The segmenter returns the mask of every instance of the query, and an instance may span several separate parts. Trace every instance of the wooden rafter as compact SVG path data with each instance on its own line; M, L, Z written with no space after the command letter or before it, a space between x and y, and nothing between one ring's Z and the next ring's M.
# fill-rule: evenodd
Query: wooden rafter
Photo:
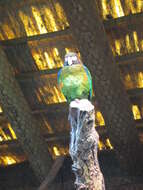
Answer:
M117 62L121 65L130 63L132 60L133 62L136 61L138 59L143 59L143 52L139 51L141 52L137 52L133 53L120 56L116 56L116 58L115 58Z
M135 28L136 28L137 25L140 25L143 17L143 13L141 12L142 13L130 14L130 15L117 18L111 19L104 21L104 24L105 30L111 30L112 28L116 28L123 27L127 25L128 25L128 29L131 30Z
M128 95L131 97L133 97L142 96L143 92L143 88L135 88L137 89L133 89L127 90Z
M52 142L59 141L63 140L61 141L69 141L69 132L63 133L62 131L61 133L51 134L45 134L44 137L47 143ZM97 126L96 129L101 137L102 138L104 136L108 137L106 136L108 136L106 126ZM19 140L7 140L9 141L4 141L0 142L0 146L3 145L16 146L20 146L19 142L17 141ZM137 129L139 133L142 133L143 131L143 120L141 119L139 120L135 120L136 126Z
M0 45L6 46L9 45L14 45L24 43L28 41L32 41L50 38L60 37L62 36L69 35L71 33L69 28L67 28L64 30L53 32L42 34L41 34L30 36L23 37L12 39L0 41Z
M36 116L37 115L41 113L43 113L54 114L56 109L56 113L64 113L68 112L68 105L65 101L64 103L60 103L45 105L46 106L41 109L32 110L32 114ZM141 97L143 93L143 88L137 88L135 89L131 89L127 90L127 92L129 96L129 97L133 98L131 97ZM0 121L6 122L6 117L5 119L4 114L1 114L0 117Z
M118 65L123 68L126 65L130 66L134 65L136 70L140 70L142 69L143 71L143 52L138 52L130 54L126 55L120 56L115 57L115 59ZM42 70L30 72L22 73L16 76L16 78L20 81L24 81L34 77L40 77L42 75L52 74L56 74L59 70L61 68L55 68L57 69L52 69Z
M16 75L16 79L20 81L23 81L28 80L34 77L40 77L42 75L53 74L57 74L57 72L58 72L60 68L55 68L57 69L52 69L42 70L30 72L22 73L18 75Z

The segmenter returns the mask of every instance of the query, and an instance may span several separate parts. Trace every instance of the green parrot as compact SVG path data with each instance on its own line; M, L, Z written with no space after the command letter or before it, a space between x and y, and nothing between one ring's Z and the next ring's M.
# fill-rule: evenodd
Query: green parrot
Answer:
M90 73L86 66L82 64L82 63L77 54L73 52L70 52L65 55L65 57L64 66L62 67L58 73L57 80L58 78L58 84L60 89L64 95L68 103L76 99L87 99L91 100L92 96L92 78Z

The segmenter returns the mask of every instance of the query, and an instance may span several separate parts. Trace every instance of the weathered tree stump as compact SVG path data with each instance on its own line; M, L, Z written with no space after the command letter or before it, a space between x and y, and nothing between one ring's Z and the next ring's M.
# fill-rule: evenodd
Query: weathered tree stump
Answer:
M75 186L77 190L105 190L104 179L100 169L97 156L97 150L98 146L99 136L95 129L95 112L94 107L88 100L84 99L81 100L77 100L73 101L70 103L69 114L69 119L71 127L71 135L70 150L69 150L71 157L73 161L72 169L75 174L76 177Z

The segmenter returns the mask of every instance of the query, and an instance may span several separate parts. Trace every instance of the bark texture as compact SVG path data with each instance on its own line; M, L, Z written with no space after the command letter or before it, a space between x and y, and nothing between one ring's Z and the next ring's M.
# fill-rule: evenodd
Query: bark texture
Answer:
M143 167L140 166L142 157L142 151L140 151L140 145L132 114L130 102L126 92L121 81L119 71L117 66L115 62L110 48L108 42L104 28L101 20L99 16L97 7L96 0L73 0L69 1L65 0L59 0L65 11L70 25L71 30L76 41L82 57L83 62L89 69L92 74L93 79L93 83L95 87L95 96L105 120L106 125L108 128L109 135L111 142L115 148L117 155L122 167L127 171L131 173L137 172L138 173Z
M97 155L99 136L95 129L95 114L94 107L88 100L84 99L80 100L76 100L70 103L69 115L69 119L71 127L71 135L70 152L73 162L72 169L74 172L76 177L75 186L77 190L105 190L104 180L99 165Z
M32 115L29 107L16 80L14 74L13 70L8 62L7 58L3 50L0 47L0 100L4 113L11 124L17 136L19 141L21 144L23 149L27 155L29 159L31 165L37 176L39 180L39 181L43 181L46 176L47 176L51 166L52 160L49 152L48 151L48 147L41 133L40 127L38 125Z

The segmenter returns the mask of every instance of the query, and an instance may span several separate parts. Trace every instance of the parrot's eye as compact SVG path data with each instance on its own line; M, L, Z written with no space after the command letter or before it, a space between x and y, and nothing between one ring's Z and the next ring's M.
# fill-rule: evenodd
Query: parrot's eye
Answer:
M73 56L72 59L73 61L77 61L77 57L75 56Z

